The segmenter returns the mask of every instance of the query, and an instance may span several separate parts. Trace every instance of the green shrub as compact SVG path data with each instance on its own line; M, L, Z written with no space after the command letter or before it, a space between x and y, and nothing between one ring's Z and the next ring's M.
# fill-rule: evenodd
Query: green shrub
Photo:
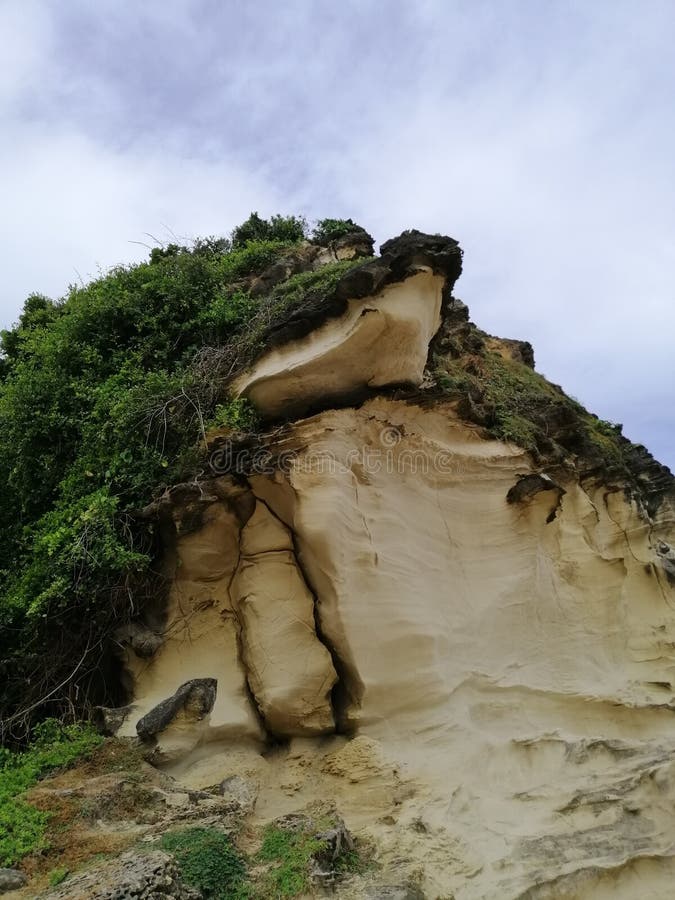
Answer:
M238 332L255 311L255 304L248 294L242 291L235 291L216 296L209 306L202 312L202 319L206 327L212 330L214 339L232 332Z
M311 240L315 243L325 245L347 234L366 231L362 227L356 224L351 218L347 219L324 218L318 221L311 234Z
M218 261L218 274L226 284L248 276L260 274L280 257L292 250L294 245L293 241L274 238L268 238L259 240L250 240L243 244L235 246L233 250Z
M263 842L257 857L262 861L274 864L267 873L263 890L265 896L272 898L292 898L308 892L310 888L310 863L314 855L326 847L324 843L305 831L284 829L272 824L264 830Z
M261 218L257 212L253 212L246 221L234 229L231 236L232 245L235 250L241 248L253 241L280 241L296 243L304 239L307 226L303 217L274 215L268 220Z
M29 805L20 795L48 773L89 755L102 743L103 739L89 725L64 725L52 718L39 724L34 730L34 740L30 747L22 752L14 752L0 748L0 866L13 866L26 854L45 846L45 832L50 815Z
M57 886L62 883L63 883L70 873L68 869L64 867L56 867L49 873L49 882L50 886Z
M216 408L212 424L217 427L224 427L240 432L248 432L255 431L259 423L255 407L247 398L238 398L221 405Z
M243 900L250 896L246 881L247 871L243 859L226 834L214 828L193 827L163 835L161 841L161 848L172 853L180 869L182 877L187 884L199 889L206 900Z

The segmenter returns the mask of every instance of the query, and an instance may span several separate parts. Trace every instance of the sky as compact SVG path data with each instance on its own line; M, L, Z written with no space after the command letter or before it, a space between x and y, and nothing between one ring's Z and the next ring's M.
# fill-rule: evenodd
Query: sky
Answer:
M671 0L364 0L261 0L248 4L226 0L0 0L0 328L15 321L26 296L35 291L59 298L71 283L85 281L112 265L143 259L154 242L228 233L252 211L354 218L381 242L409 227L452 235L465 248L464 273L454 292L468 304L475 324L496 335L531 340L539 370L603 418L623 423L625 433L675 470L675 3Z

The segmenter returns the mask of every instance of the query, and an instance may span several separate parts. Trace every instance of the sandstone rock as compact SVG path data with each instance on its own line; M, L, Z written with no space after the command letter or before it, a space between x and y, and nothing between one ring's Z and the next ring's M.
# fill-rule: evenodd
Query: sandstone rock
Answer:
M146 659L152 657L163 643L163 637L145 624L141 622L132 622L125 626L116 633L116 638L120 643L124 644L128 643L136 654L141 658Z
M219 792L225 797L231 797L237 801L243 808L250 811L255 805L258 793L258 790L252 782L237 775L233 775L223 780L219 786Z
M536 497L545 504L546 523L553 521L560 505L561 500L566 491L545 473L533 473L517 477L517 481L508 491L506 497L508 504L528 504Z
M186 727L169 748L170 736L165 732L159 742L164 756L185 756L201 741L206 723L212 737L253 741L262 739L263 731L249 696L244 665L240 657L240 627L232 605L229 588L239 561L239 544L242 521L246 519L247 496L252 510L256 502L248 490L232 484L228 478L214 479L209 491L197 491L190 485L171 491L164 500L162 516L169 521L166 555L167 576L170 586L166 612L165 642L150 660L140 660L132 651L126 654L126 664L136 684L134 714L127 719L119 732L120 736L136 736L136 722L188 681L208 676L217 679L219 688L207 722L196 722L191 731Z
M444 278L421 264L405 282L387 285L372 297L346 300L346 310L340 317L332 318L306 336L286 341L280 346L267 352L234 382L232 389L236 395L248 397L261 412L271 417L301 413L309 407L362 393L370 389L396 384L419 385L422 381L430 342L439 326ZM370 350L374 346L379 347L376 355Z
M183 715L190 720L201 721L212 709L215 702L217 687L217 680L210 678L190 680L179 687L175 694L159 704L139 720L136 726L137 733L141 739L147 740L159 734L175 721L177 715Z
M337 679L329 652L315 634L314 599L297 564L290 533L280 520L260 501L255 512L242 531L241 560L231 589L242 625L242 650L251 689L267 729L275 735L317 734L334 730L335 725L331 706L330 693Z
M342 236L330 242L329 247L320 247L316 262L323 264L330 262L351 259L372 257L373 251L374 239L364 230L358 230Z
M208 726L208 718L215 702L217 691L217 680L212 678L192 679L181 685L173 695L158 704L136 722L136 731L140 739L153 745L148 760L174 760L186 754L198 744Z
M449 295L454 282L461 272L462 251L452 238L410 231L382 245L380 257L348 271L339 282L332 296L311 299L292 310L283 322L276 323L264 337L264 346L269 349L235 380L230 389L236 394L250 398L260 411L271 417L298 414L321 403L393 384L421 385L430 342L441 323L442 294Z
M210 785L236 773L261 785L255 816L298 831L313 827L311 817L296 813L312 800L338 798L347 824L373 836L386 881L374 896L492 897L665 898L672 894L675 811L675 596L673 592L673 479L643 448L619 448L625 465L611 468L579 432L579 414L551 387L537 425L558 449L535 460L515 444L488 439L484 430L496 413L485 396L445 397L428 378L426 391L399 386L421 384L425 366L438 353L463 359L477 380L483 353L491 351L527 365L533 362L527 344L491 339L470 323L465 306L449 294L461 266L461 251L451 239L410 233L382 246L383 256L352 269L321 308L309 301L270 331L267 349L234 384L270 417L309 414L265 434L269 458L291 460L276 471L249 472L239 479L237 502L212 479L198 501L186 491L171 513L176 539L167 549L171 587L164 644L143 667L130 656L139 714L145 714L183 681L209 673L218 679L217 705L180 765L195 787ZM292 738L289 745L270 742L268 754L246 740L265 731Z
M670 580L675 580L675 550L668 543L661 541L657 546L657 554L660 559L663 568Z

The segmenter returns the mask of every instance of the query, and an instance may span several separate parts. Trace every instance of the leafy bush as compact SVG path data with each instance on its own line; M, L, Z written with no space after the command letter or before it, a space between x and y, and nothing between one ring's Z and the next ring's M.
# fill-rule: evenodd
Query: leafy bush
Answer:
M310 862L315 855L326 847L324 843L305 831L285 829L272 824L264 830L263 842L258 854L260 860L274 864L267 874L265 895L274 898L292 898L308 892L310 888Z
M67 868L61 866L53 869L49 875L49 882L50 886L57 886L62 883L63 883L70 873Z
M259 423L257 413L252 403L245 398L237 398L217 407L212 422L214 426L230 428L234 431L243 432L255 431Z
M315 243L325 245L347 234L351 234L357 232L364 232L365 230L351 219L340 219L326 218L318 221L311 234L311 240Z
M0 866L12 866L28 853L44 846L44 837L49 815L28 804L20 795L50 771L67 765L78 759L89 755L104 741L89 725L64 725L52 718L39 724L34 731L34 741L27 751L16 753L0 747Z
M253 212L246 221L233 230L231 238L233 249L243 248L252 241L280 241L296 243L304 239L307 226L303 217L274 215L268 220L261 218L257 212Z
M193 827L163 835L161 841L161 848L172 853L179 867L184 881L188 884L199 889L206 900L243 900L250 896L246 882L246 866L241 856L226 834L214 828Z

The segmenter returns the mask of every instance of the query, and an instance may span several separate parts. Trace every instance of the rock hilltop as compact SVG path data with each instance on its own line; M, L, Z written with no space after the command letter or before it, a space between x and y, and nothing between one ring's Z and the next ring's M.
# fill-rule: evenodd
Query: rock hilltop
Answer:
M183 712L151 737L153 759L195 788L231 774L254 773L269 811L288 813L321 795L335 796L347 823L375 841L379 860L402 877L416 873L425 897L622 897L667 897L675 870L674 692L673 479L667 470L535 373L530 344L490 337L475 327L452 291L463 261L458 243L412 231L384 244L380 256L349 270L328 297L311 300L268 328L264 349L231 379L230 390L251 400L267 424L256 437L212 432L212 470L199 483L170 491L154 510L164 526L170 593L161 628L163 643L149 660L129 647L125 663L134 680L133 705L120 734L134 736L157 706L198 678L218 681L213 706L192 719Z
M97 710L102 729L139 750L152 768L153 808L167 808L132 833L151 843L177 815L220 825L226 807L230 833L276 823L285 835L307 833L324 848L309 858L313 896L479 900L483 898L671 898L675 864L675 482L667 468L536 372L533 347L526 341L493 337L475 325L454 290L464 259L454 239L410 231L384 243L372 257L372 239L361 229L322 244L303 242L236 287L259 304L248 333L201 353L198 372L209 374L221 397L255 410L255 424L212 423L203 430L209 457L194 478L172 485L134 516L152 528L162 586L115 632L117 674L125 704ZM163 896L199 896L183 885L170 857L155 848L151 857L125 856L101 870L106 891L122 870L138 897L166 882ZM329 266L336 276L288 304L283 285ZM369 850L371 864L345 875L335 862L355 842ZM80 891L94 890L88 873L73 883Z

